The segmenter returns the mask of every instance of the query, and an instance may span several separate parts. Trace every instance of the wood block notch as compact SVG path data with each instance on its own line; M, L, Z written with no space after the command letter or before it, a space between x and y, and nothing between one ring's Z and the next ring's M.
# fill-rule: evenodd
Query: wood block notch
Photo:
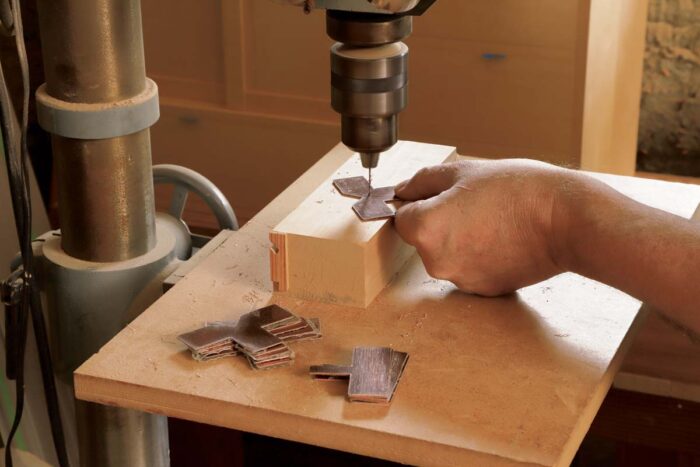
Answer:
M269 233L272 246L270 253L271 275L276 291L289 293L303 299L360 307L367 307L377 295L390 281L414 252L413 248L403 242L393 228L393 220L363 222L353 213L352 206L357 200L340 195L332 185L334 179L366 175L366 169L362 168L358 156L354 155ZM454 147L409 142L400 142L382 156L379 167L373 170L373 186L392 186L410 177L421 168L455 160L457 155Z

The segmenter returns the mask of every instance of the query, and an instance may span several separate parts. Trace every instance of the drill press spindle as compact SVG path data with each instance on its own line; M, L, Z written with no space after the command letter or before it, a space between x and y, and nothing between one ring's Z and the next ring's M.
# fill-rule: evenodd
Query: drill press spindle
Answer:
M370 169L377 167L380 154L393 146L398 138L398 115L407 105L408 63L408 48L401 40L412 32L412 17L408 15L359 13L329 10L327 14L327 32L330 37L338 41L331 49L331 105L341 116L342 141L349 148L359 153L363 167Z

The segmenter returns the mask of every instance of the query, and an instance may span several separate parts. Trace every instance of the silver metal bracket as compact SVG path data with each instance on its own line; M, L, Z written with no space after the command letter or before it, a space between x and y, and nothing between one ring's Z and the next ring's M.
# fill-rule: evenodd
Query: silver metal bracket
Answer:
M24 278L24 271L22 267L19 267L12 272L8 278L0 283L0 301L6 306L14 306L18 304L21 297L21 293L25 283Z
M8 380L15 380L17 376L19 348L20 340L20 315L21 311L20 304L26 281L24 273L24 268L21 266L12 271L8 278L0 283L0 299L4 305L4 315L5 327L4 331L5 349L5 374Z

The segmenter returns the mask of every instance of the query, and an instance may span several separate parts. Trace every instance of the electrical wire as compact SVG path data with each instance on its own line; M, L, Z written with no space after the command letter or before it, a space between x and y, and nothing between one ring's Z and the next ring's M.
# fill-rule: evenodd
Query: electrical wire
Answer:
M12 467L11 443L19 427L24 407L24 364L29 315L31 315L41 368L44 391L55 449L60 467L69 466L58 399L43 312L38 288L34 284L34 271L31 228L32 214L29 178L27 167L29 159L27 143L28 111L30 91L28 65L19 0L11 0L11 8L12 18L9 25L14 28L15 42L22 77L23 93L20 123L14 111L0 62L0 114L2 118L2 132L6 150L6 161L13 208L22 259L23 276L18 321L18 337L16 395L16 408L14 420L8 437L5 453L5 467ZM6 0L0 0L0 20L6 30L8 25L5 8Z
M5 450L5 463L6 467L12 467L11 444L19 426L24 408L24 357L26 346L26 340L29 299L29 284L27 279L28 263L25 253L26 247L25 239L27 230L27 201L23 184L24 178L21 173L21 154L18 131L18 124L11 103L1 64L0 65L0 102L2 106L2 129L6 152L6 162L13 209L23 262L22 268L23 272L22 279L24 283L21 292L19 307L17 308L18 318L18 325L16 330L18 334L17 367L15 384L16 392L16 401L15 416L9 433Z

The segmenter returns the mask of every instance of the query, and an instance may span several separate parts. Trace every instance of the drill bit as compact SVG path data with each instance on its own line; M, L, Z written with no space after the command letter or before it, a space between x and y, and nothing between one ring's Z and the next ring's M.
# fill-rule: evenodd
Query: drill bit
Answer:
M372 169L371 167L367 170L369 171L368 180L368 197L371 196L372 190Z
M369 184L368 191L368 197L372 192L372 168L377 168L380 152L360 152L360 157L363 167L368 169L368 180Z

